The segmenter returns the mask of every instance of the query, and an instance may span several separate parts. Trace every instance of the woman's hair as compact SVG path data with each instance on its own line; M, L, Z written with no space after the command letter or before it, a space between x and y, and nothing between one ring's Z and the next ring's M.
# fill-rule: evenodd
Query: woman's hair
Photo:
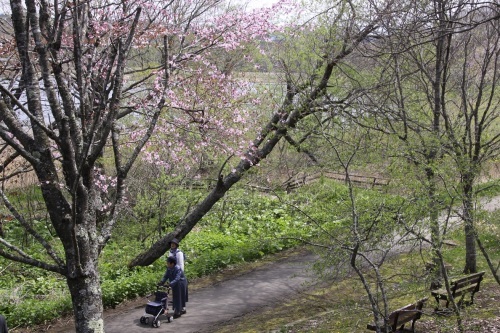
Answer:
M168 263L172 263L177 264L177 261L175 257L168 257L167 260Z

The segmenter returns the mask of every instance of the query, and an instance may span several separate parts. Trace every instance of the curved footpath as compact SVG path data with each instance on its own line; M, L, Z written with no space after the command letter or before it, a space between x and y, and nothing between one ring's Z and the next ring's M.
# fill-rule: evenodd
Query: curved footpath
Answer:
M166 321L166 317L161 316L162 321L159 328L154 328L150 325L144 325L139 322L140 318L145 312L146 298L143 306L125 310L105 318L105 333L111 333L174 332L178 333L209 332L211 327L251 312L265 305L272 305L297 292L306 288L314 279L308 268L310 263L316 258L311 254L304 254L283 259L256 269L235 278L217 283L211 286L190 292L187 307L187 313L169 323ZM64 333L75 332L75 329L65 329L51 332Z

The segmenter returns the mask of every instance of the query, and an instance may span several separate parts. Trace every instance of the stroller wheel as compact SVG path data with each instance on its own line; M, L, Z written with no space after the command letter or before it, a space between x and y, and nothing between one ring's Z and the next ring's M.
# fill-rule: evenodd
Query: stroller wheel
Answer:
M149 318L148 317L144 317L144 324L148 325L149 323Z
M170 316L167 317L167 322L170 323L171 322L173 318Z
M140 321L141 324L145 324L145 317L143 316L141 316Z
M159 328L161 324L161 321L159 320L154 320L152 324L153 327L155 328Z

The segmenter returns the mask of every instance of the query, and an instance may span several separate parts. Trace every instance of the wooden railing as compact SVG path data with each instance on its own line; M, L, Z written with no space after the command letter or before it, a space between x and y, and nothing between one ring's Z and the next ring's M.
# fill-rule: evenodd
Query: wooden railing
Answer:
M298 177L297 176L290 179L284 183L284 188L288 191L290 191L304 185L314 182L323 177L339 181L346 182L347 180L345 174L332 172L324 172L326 173L321 173L309 175L305 175ZM387 186L391 180L386 178L374 176L369 176L353 174L349 174L349 179L351 183L357 186L371 188Z

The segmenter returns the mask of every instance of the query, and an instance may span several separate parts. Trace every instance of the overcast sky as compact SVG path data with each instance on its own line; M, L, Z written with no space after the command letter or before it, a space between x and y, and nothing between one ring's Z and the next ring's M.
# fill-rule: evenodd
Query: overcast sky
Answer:
M279 0L230 0L232 1L244 3L248 3L248 7L246 8L252 9L262 7L269 7L274 3L278 1ZM9 2L8 0L0 0L0 14L5 13L10 13L10 8L8 8Z
M249 0L248 3L249 3L248 8L254 8L265 7L269 7L274 3L278 1L279 0Z

